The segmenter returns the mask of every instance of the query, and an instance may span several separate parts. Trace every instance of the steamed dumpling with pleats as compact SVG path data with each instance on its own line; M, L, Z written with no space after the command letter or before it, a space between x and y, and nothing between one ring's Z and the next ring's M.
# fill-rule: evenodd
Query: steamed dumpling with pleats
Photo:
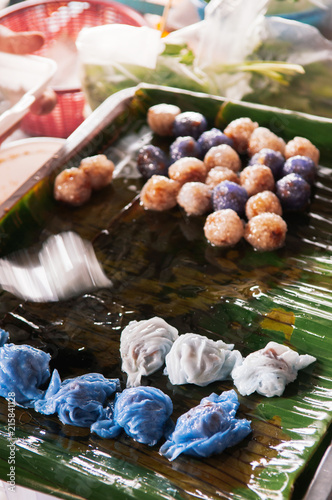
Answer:
M227 344L221 340L214 341L204 336L192 333L186 333L178 337L165 359L166 367L163 373L169 376L170 382L174 385L188 384L189 383L201 386L205 386L215 381L224 380L229 378L234 367L242 362L242 357L239 351L232 351L234 344Z
M179 417L174 430L168 437L166 441L159 450L161 455L172 461L181 454L191 455L197 457L207 457L223 452L225 448L236 445L248 435L251 431L251 422L246 419L237 419L236 414L239 405L238 396L234 390L224 392L220 395L213 393L209 396L202 399L199 405L191 409Z
M173 405L170 397L158 388L147 386L140 386L128 388L115 396L115 401L110 403L103 415L91 426L91 431L104 438L116 438L124 428L127 435L139 442L153 447L163 436L167 438L174 428L174 424L170 417L173 411Z
M236 367L231 374L235 385L241 395L246 396L256 392L266 397L281 396L283 393L286 385L296 379L298 370L305 368L317 359L309 354L300 355L295 351L284 345L271 341L264 348L250 354L246 357L241 365Z
M149 375L161 368L164 363L165 357L170 350L174 342L178 337L178 330L170 325L164 320L158 317L154 317L150 319L138 321L132 321L127 325L122 332L120 342L120 352L122 360L122 370L128 375L127 382L127 387L138 387L141 383L141 377Z

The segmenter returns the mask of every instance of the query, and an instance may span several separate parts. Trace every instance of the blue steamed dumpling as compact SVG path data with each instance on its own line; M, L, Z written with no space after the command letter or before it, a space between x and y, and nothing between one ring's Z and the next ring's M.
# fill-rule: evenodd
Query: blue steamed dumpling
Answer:
M2 329L0 329L0 347L1 347L7 342L9 337L9 333L6 331Z
M116 437L123 428L127 435L139 442L151 446L155 445L162 437L167 437L174 427L174 425L170 418L173 411L173 405L170 397L155 387L142 386L125 389L122 393L117 393L114 404L114 410L112 407L108 408L108 419L102 419L91 427L91 431L102 437Z
M124 430L114 419L114 402L110 402L101 415L90 427L90 431L95 434L102 438L109 439L115 438Z
M202 399L199 405L191 409L180 417L176 423L175 429L160 449L160 453L170 460L174 460L182 453L199 457L206 457L220 453L226 448L235 445L243 439L251 432L250 421L243 419L237 419L235 415L239 405L238 397L234 390L224 392L219 396L213 393L208 397Z
M30 406L34 401L42 397L43 393L40 387L47 382L50 376L49 363L51 358L49 354L36 348L26 345L5 344L0 347L0 396L7 398L9 393L15 393L15 400L18 404ZM2 340L7 339L6 332L1 334Z
M48 415L56 413L63 424L86 427L90 427L94 422L104 415L108 398L120 389L120 384L119 379L107 379L102 374L94 373L87 374L73 378L67 379L62 382L56 369L54 370L50 384L42 399L35 402L35 411Z

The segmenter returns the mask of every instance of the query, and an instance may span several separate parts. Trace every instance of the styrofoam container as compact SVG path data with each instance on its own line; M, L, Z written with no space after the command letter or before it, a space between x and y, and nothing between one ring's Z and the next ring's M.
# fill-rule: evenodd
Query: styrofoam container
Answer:
M24 182L38 171L46 161L55 155L65 142L65 139L40 137L41 138L29 138L13 141L2 145L0 149L0 204L5 202Z

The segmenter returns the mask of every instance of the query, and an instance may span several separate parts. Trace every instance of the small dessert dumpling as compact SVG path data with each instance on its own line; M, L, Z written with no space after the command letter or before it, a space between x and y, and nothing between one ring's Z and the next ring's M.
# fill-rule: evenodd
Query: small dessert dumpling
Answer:
M242 362L242 357L239 351L232 351L234 344L227 344L221 340L214 341L204 336L192 333L186 333L178 337L173 344L165 359L166 366L164 373L169 376L170 382L174 385L189 384L189 383L201 386L205 386L215 381L228 379L234 367Z
M209 171L206 178L205 183L209 186L213 188L214 187L218 184L226 180L237 183L239 184L240 180L239 181L239 176L232 170L226 167L216 166Z
M170 145L169 150L170 162L173 163L182 158L189 157L201 158L202 154L201 148L196 140L191 136L181 136L176 138L172 144Z
M282 138L278 136L269 129L265 127L257 127L253 132L249 139L248 148L248 152L249 156L252 156L260 151L261 149L266 148L278 151L283 155L285 154L285 142Z
M267 213L262 213L250 219L246 225L244 231L244 237L248 243L252 245L257 251L271 251L279 248L284 245L287 231L287 225L282 217L274 213L265 212Z
M320 153L318 149L311 142L311 141L304 137L296 136L286 144L285 151L285 155L286 159L290 158L290 157L299 155L304 156L311 158L314 162L317 167L319 161Z
M182 157L173 163L169 168L168 172L169 176L172 180L176 181L182 185L188 182L204 182L207 174L206 168L203 162L197 158L193 157Z
M87 202L90 199L92 191L91 182L89 176L81 169L73 167L69 169L64 170L57 175L54 185L54 196L56 200L74 206L80 206Z
M178 114L175 118L173 124L172 132L174 136L178 137L183 136L191 136L198 139L201 134L207 130L208 126L207 120L204 115L198 112L192 111L188 111Z
M248 198L248 194L245 188L237 183L231 181L225 180L215 186L212 191L212 201L214 210L231 209L238 213L240 216L244 214L245 206Z
M95 433L101 437L108 438L113 438L118 436L122 430L135 441L151 446L155 445L162 437L167 437L174 428L174 425L170 417L173 411L173 405L170 397L159 389L147 386L140 386L126 389L122 392L116 394L115 402L111 404L105 414L91 426L91 432Z
M232 147L227 144L221 144L213 147L205 154L204 159L204 163L208 173L208 171L217 166L227 167L237 173L241 168L241 160L238 154Z
M172 135L173 126L174 120L177 115L181 113L181 111L179 107L175 105L163 103L162 103L149 107L147 115L147 120L148 124L152 131L161 136L168 136Z
M294 381L297 378L298 370L305 368L317 359L309 354L300 355L295 351L284 345L271 341L264 348L250 354L244 359L242 364L235 367L232 372L232 376L235 385L241 395L246 396L256 392L266 397L281 396L287 384Z
M104 188L112 182L114 167L114 163L105 156L107 155L100 154L93 156L84 158L81 162L79 168L81 170L87 175L90 180L91 186L93 190L98 190Z
M243 236L244 232L244 225L238 214L233 209L224 209L210 213L207 218L204 227L204 233L206 238L212 245L220 247L226 247L233 246L239 242Z
M225 134L220 130L216 128L211 128L201 134L197 141L201 149L202 155L204 155L213 147L223 144L227 144L233 148L233 140Z
M152 175L162 175L167 176L168 170L168 160L166 155L162 149L156 146L152 145L145 145L138 151L137 160L137 169L144 179L148 179L152 177Z
M303 177L295 173L291 173L286 175L280 179L276 183L276 194L280 200L283 210L288 211L302 211L308 206L310 202L311 192L311 186Z
M253 132L258 126L258 122L253 122L250 118L246 117L242 117L234 120L230 122L224 130L224 133L233 140L235 149L238 153L242 154L247 152L250 137Z
M35 402L34 408L37 412L48 415L57 413L59 418L63 424L72 425L82 427L89 427L103 415L105 411L104 406L106 406L108 399L116 392L120 390L120 383L119 379L107 379L102 374L96 373L89 373L79 376L61 381L58 371L55 369L48 387L42 398Z
M199 216L204 214L211 210L212 206L211 197L211 190L208 185L198 182L188 182L183 185L180 190L177 199L178 204L183 208L187 215Z
M177 205L177 196L181 187L180 183L161 175L153 175L144 185L140 194L140 201L144 208L151 210L160 211L169 210Z
M291 157L286 160L283 166L282 172L283 176L293 173L300 175L303 179L311 185L314 184L315 179L317 171L317 167L314 161L309 157L300 155L296 155Z
M170 325L164 320L158 317L154 317L150 319L138 321L131 321L124 329L121 334L120 343L120 351L122 362L122 370L128 375L127 382L127 387L136 387L140 385L142 376L151 374L158 370L164 363L165 357L170 350L174 342L178 336L178 330Z
M50 376L50 372L49 365L51 357L48 353L28 345L17 345L10 343L5 343L0 348L0 396L7 398L9 393L14 393L16 403L24 405L29 405L43 396L43 391L41 388L48 380ZM8 338L5 331L1 330L1 343L6 341Z
M282 217L282 209L280 201L276 194L271 191L262 191L250 197L247 202L245 208L245 213L248 219L251 219L256 216L266 212L274 213Z
M278 151L268 148L263 148L257 153L252 156L249 161L249 165L256 165L258 164L265 165L270 168L272 172L275 179L278 180L282 175L282 169L285 162L284 156Z
M257 164L257 165L248 166L243 169L240 174L240 182L241 186L245 188L249 196L254 195L262 191L267 191L265 190L273 191L275 187L275 183L273 174L270 168L264 165Z
M224 392L219 395L213 393L209 396L202 399L199 405L191 409L179 417L176 423L174 431L170 435L165 443L160 447L160 454L164 456L171 461L175 459L182 453L200 458L222 453L225 449L238 443L251 433L251 422L246 419L240 419L236 418L236 413L239 406L238 396L234 390Z

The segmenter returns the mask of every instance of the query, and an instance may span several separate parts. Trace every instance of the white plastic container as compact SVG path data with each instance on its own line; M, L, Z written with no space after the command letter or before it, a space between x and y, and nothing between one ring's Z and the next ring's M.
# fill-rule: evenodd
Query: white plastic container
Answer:
M0 149L0 204L5 202L8 198L14 194L17 189L52 157L61 147L65 143L65 139L40 137L41 138L30 138L4 143Z
M54 74L57 68L56 62L50 59L43 57L31 55L25 56L16 55L0 52L0 138L4 134L20 121L28 112L35 99L40 96L47 86Z

